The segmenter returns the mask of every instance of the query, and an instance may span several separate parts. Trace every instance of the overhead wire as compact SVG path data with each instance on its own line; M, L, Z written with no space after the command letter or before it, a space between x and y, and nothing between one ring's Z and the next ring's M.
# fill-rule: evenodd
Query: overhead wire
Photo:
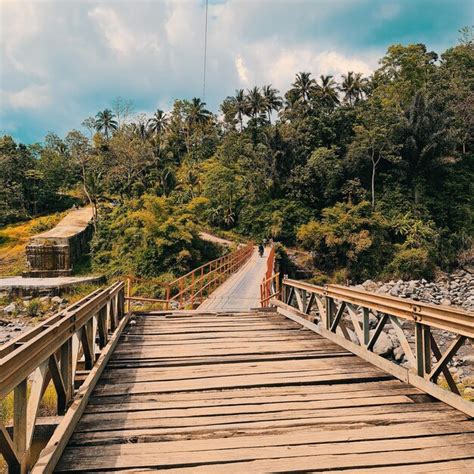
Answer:
M204 48L203 71L203 84L202 97L202 101L205 102L206 86L206 79L207 57L207 47L208 25L208 0L206 0L205 7L205 20L204 43Z

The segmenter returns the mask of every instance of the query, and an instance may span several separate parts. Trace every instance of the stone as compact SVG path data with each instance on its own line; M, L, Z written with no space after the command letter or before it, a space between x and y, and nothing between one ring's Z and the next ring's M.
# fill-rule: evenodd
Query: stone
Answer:
M441 305L446 306L451 306L452 303L451 302L449 299L446 298L441 300Z
M465 397L472 398L474 399L474 388L468 387L466 389L465 387L463 394Z
M469 376L471 377L465 377L463 380L463 384L467 387L474 387L474 376Z
M394 349L393 353L395 360L400 362L403 361L404 356L404 352L402 348L399 346Z
M472 355L467 355L462 357L462 360L464 364L469 365L474 365L474 354Z
M375 343L373 351L377 354L383 356L387 356L391 354L393 350L393 345L392 341L387 334L382 332L379 336L376 343ZM370 337L372 337L376 330L370 330Z
M12 314L16 312L17 310L17 305L13 302L11 303L5 307L3 309L4 314Z
M64 298L62 298L58 296L55 296L51 298L51 302L56 305L60 305L60 304L64 303Z
M50 298L49 296L46 296L39 298L39 300L41 303L48 304L50 303Z

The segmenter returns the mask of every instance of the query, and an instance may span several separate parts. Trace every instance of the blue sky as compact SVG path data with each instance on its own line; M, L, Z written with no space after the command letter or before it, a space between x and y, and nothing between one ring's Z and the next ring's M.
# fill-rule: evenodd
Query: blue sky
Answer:
M133 101L135 113L151 113L158 107L169 111L174 99L200 96L202 91L204 8L204 0L113 0L97 2L87 0L37 1L5 0L0 5L0 132L13 135L17 140L27 143L41 141L48 130L63 135L73 128L79 129L82 120L111 105L114 98L120 96ZM314 74L333 74L337 76L350 70L370 74L390 44L425 43L431 49L440 52L457 43L459 28L474 23L474 1L468 0L209 0L208 67L206 101L211 110L217 111L219 103L236 89L271 83L284 92L288 88L296 72L306 69Z

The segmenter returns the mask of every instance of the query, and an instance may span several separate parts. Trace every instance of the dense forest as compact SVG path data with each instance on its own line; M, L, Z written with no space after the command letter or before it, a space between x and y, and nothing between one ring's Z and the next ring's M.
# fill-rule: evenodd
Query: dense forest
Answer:
M350 71L338 82L330 75L315 77L309 72L298 72L288 90L283 93L268 85L238 91L224 99L217 114L211 113L200 99L176 100L170 112L159 110L151 117L134 113L132 102L118 97L108 108L82 121L81 130L71 130L64 138L49 132L42 144L24 145L5 135L0 140L0 226L71 205L70 196L77 196L94 207L96 231L92 247L92 266L111 275L128 272L155 277L167 272L180 274L212 254L199 238L199 230L205 228L259 240L269 237L285 246L297 246L308 251L318 272L337 281L400 277L404 278L431 277L437 268L448 270L473 258L473 208L474 44L469 30L462 30L460 42L439 56L421 44L393 45L381 59L377 70L369 78Z

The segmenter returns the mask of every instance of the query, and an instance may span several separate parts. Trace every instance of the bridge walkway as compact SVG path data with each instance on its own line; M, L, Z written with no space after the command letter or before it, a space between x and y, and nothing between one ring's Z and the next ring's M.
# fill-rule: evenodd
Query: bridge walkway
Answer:
M242 268L229 278L219 287L200 305L198 309L204 311L238 311L247 310L260 307L260 284L265 275L266 269L267 259L270 249L267 247L262 258L258 254L256 247L252 255Z
M204 313L167 316L151 313L136 316L135 322L127 326L56 468L56 472L132 472L165 470L169 473L180 472L249 472L330 471L362 473L375 472L474 472L474 422L466 415L400 381L322 337L277 313Z

